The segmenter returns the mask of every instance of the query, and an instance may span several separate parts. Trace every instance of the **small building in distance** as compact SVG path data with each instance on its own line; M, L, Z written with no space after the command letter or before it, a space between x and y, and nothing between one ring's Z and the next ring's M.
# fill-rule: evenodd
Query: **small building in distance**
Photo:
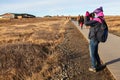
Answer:
M36 16L30 14L24 13L21 14L17 13L6 13L2 15L0 15L0 19L1 18L14 19L27 18L35 18Z
M16 19L23 18L35 18L36 16L29 14L23 13L25 14L14 14L14 18Z
M14 18L14 14L10 13L6 13L2 15L0 15L1 18Z
M53 16L47 15L45 16L43 17L45 18L51 18Z

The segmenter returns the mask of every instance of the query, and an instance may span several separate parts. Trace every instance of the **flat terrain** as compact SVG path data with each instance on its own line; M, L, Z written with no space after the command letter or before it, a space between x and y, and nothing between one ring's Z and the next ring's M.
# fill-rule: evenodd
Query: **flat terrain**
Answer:
M105 68L105 69L96 73L91 72L87 71L90 66L90 60L89 56L88 43L84 38L83 36L71 22L71 21L63 19L55 18L46 18L42 19L40 18L34 19L22 19L14 20L0 21L0 72L0 80L114 80L112 76L109 71Z
M120 36L120 16L108 16L106 17L105 17L108 25L109 27L109 31L114 34L118 36Z

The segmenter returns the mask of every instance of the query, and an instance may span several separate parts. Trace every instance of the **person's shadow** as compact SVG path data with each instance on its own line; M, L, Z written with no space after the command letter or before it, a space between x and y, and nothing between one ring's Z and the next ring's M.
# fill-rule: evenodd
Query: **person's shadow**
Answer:
M101 71L106 68L106 66L120 61L120 58L119 58L112 60L108 62L107 62L99 67L98 66L97 71Z
M105 65L109 65L120 61L120 58L117 58L115 59L105 63Z

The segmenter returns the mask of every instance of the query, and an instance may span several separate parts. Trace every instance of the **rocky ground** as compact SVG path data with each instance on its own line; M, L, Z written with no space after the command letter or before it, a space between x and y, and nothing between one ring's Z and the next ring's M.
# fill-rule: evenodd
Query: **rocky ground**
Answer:
M0 80L114 80L114 79L106 67L104 70L95 73L87 71L90 66L90 60L88 47L88 43L83 36L77 29L71 21L58 19L52 20L52 22L49 20L45 21L47 20L42 21L41 23L39 19L33 22L35 22L34 24L30 24L28 20L26 25L24 21L23 21L25 25L22 25L22 26L11 23L11 27L10 27L6 29L6 24L2 25L1 26L0 30L3 30L0 34L1 35L0 40L1 45L0 46ZM9 34L5 32L8 30ZM37 21L40 23L35 23Z

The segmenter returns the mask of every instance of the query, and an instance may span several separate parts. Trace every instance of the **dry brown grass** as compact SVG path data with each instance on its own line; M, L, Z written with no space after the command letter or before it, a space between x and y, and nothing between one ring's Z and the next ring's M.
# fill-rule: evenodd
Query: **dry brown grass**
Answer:
M30 24L29 22L28 24L26 19L26 23L21 20L21 23L19 20L18 22L23 24L19 24L19 25L15 23L16 24L13 24L14 22L9 25L9 23L5 24L4 22L2 26L1 24L0 31L0 43L2 44L9 43L24 42L30 42L39 44L40 43L44 43L49 41L49 42L57 40L55 39L57 38L61 38L59 37L63 35L60 34L64 32L64 30L61 24L65 24L63 22L65 21L60 20L54 21L56 20L51 21L45 20L42 21L40 18L40 20L36 20L36 21L35 23L34 18L32 24L31 21L33 20L30 20ZM60 26L62 27L59 27Z
M109 16L105 17L108 25L109 27L109 31L114 34L120 36L120 16Z
M49 79L51 75L52 75L57 72L59 72L60 68L58 64L59 64L58 62L60 54L59 50L56 50L56 46L62 42L64 38L65 27L64 27L68 21L66 21L63 19L57 19L55 18L51 19L47 18L41 19L42 18L38 18L36 19L28 19L14 20L0 21L1 25L0 26L0 66L0 80L42 80Z
M88 58L89 58L88 54L88 50L87 46L88 44L85 40L82 35L79 34L79 32L75 26L70 22L63 19L50 18L46 18L42 19L40 18L34 19L22 19L16 20L0 21L0 49L0 80L48 80L52 79L57 80L64 80L66 79L66 75L68 72L68 79L71 80L80 79L81 77L81 80L85 78L87 80L92 76L87 76L89 75L93 75L96 77L104 76L104 75L109 77L110 79L109 75L105 75L102 71L101 74L96 74L96 76L87 71L89 61ZM75 77L76 70L79 74L79 72L81 73L76 76ZM73 65L73 61L75 62ZM96 79L97 78L93 79L96 80Z

